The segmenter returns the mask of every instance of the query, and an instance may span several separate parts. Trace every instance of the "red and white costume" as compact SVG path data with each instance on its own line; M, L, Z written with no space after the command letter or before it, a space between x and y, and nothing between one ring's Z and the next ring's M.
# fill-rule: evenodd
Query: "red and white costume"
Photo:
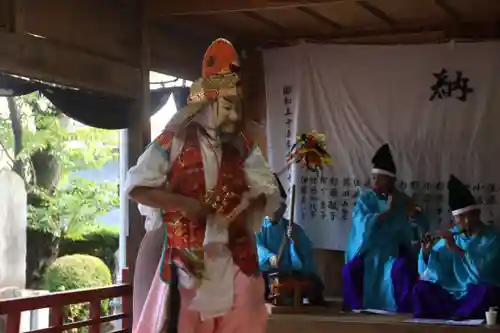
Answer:
M241 134L236 135L234 140L225 142L218 140L217 117L218 99L233 94L237 90L219 90L219 95L211 98L200 98L204 92L199 82L195 82L191 90L191 102L185 109L177 111L179 115L147 149L139 159L136 166L130 169L125 186L127 194L137 187L163 187L172 193L201 200L209 193L229 194L218 212L203 220L193 221L188 219L177 209L160 210L140 205L139 209L146 218L147 234L142 244L136 268L134 287L134 333L160 333L167 316L166 304L169 292L170 262L174 261L179 277L179 290L181 298L178 333L266 333L267 313L264 301L264 284L259 272L253 232L259 231L266 215L271 215L277 208L281 199L274 177L259 148ZM148 240L159 243L158 228L163 228L165 233L162 256L158 263L158 244L147 244ZM190 254L204 262L204 276L195 275ZM261 195L266 195L266 205L262 208L248 207L251 200ZM156 274L151 278L152 263L156 261ZM231 220L229 225L219 222ZM140 264L141 260L150 264Z

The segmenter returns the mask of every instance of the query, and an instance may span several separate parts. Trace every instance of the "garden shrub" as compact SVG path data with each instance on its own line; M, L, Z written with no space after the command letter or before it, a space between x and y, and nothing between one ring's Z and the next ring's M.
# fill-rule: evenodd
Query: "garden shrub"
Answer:
M111 272L115 272L117 263L116 261L115 254L119 247L119 230L112 228L100 227L87 230L78 235L72 235L61 240L59 251L59 256L75 254L86 254L100 258L107 265Z
M106 264L100 259L96 257L82 254L76 254L72 255L68 255L58 258L47 270L44 276L44 284L46 289L52 292L72 290L75 289L100 287L112 284L112 276L110 271ZM67 322L75 322L88 319L89 309L89 303L84 303L67 306L66 319ZM101 313L105 315L109 313L109 300L101 301ZM87 332L81 329L77 332Z
M117 265L115 254L119 247L119 228L100 227L87 228L77 235L66 235L62 240L49 232L39 230L27 227L27 242L30 246L27 247L27 252L26 283L29 288L38 289L43 286L43 277L47 268L59 257L75 254L87 254L102 259L109 268L111 272L114 272Z

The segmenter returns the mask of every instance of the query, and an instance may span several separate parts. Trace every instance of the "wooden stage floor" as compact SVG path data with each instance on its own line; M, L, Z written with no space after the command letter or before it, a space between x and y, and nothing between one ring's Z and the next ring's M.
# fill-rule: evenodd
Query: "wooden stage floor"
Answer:
M268 308L270 314L267 333L289 333L293 332L308 333L461 333L482 332L500 332L500 326L491 327L481 326L463 326L444 324L434 324L412 323L404 322L412 318L408 315L385 315L342 313L337 309L321 309L315 308L306 309L307 313L291 313L290 309L275 307L269 305Z

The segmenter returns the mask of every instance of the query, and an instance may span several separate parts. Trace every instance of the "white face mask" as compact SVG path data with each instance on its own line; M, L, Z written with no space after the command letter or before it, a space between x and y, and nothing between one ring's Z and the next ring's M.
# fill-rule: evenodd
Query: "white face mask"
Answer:
M223 133L234 133L237 127L237 123L238 123L240 119L241 107L241 99L238 97L218 97L214 103L212 108L213 112L214 125L216 129Z

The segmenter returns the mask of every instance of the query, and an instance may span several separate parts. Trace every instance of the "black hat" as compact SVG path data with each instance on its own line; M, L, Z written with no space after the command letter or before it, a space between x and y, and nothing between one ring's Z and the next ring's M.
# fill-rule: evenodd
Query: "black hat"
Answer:
M476 200L472 194L464 184L456 177L452 173L448 182L447 186L449 193L449 206L453 216L459 215L479 208L476 204Z
M274 174L275 177L277 182L281 197L284 199L288 198L287 197L287 193L282 184L277 174Z
M373 168L371 173L375 174L388 175L386 176L396 177L396 167L394 163L390 148L388 144L384 144L379 148L375 154L372 159Z

